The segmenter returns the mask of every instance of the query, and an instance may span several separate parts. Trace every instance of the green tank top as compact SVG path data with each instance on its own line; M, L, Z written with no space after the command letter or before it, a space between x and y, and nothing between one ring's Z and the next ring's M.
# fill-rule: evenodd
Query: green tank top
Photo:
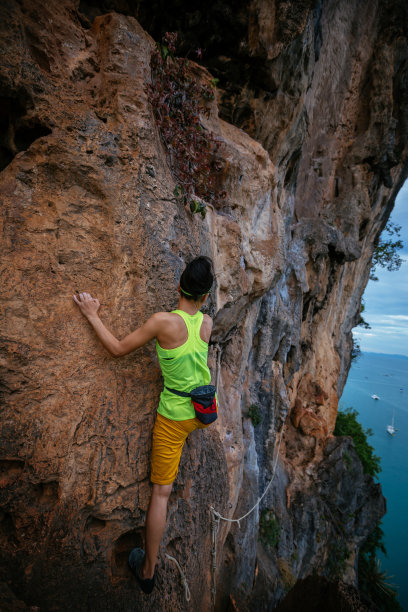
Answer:
M200 338L200 330L203 319L203 313L198 311L194 316L178 309L171 312L182 317L187 327L188 339L183 345L172 349L163 349L156 340L156 348L165 386L160 396L158 411L162 416L172 420L184 420L195 418L195 412L190 398L180 397L168 391L166 387L185 392L189 392L196 387L209 384L211 380L211 375L207 364L208 344Z

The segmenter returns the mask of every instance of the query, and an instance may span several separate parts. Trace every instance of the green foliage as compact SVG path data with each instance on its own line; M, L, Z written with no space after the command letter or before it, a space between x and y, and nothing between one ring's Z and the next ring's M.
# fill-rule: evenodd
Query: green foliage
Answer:
M205 218L206 212L206 206L204 202L191 199L190 202L190 209L192 213L199 213L201 214L203 218Z
M174 59L174 55L170 49L169 48L169 44L172 46L171 40L168 44L168 38L167 40L164 36L162 43L156 42L157 49L164 63L166 63L169 56L173 59Z
M174 195L191 208L191 213L198 213L205 217L206 209L205 202L217 205L227 194L217 188L217 175L223 167L218 151L221 142L202 124L201 116L208 116L210 111L206 103L214 99L215 93L216 79L197 78L192 66L187 59L176 57L177 33L167 32L163 37L162 43L158 43L151 59L152 83L146 88L161 138L165 146L169 165L177 182ZM197 49L197 56L201 58L201 50Z
M359 343L353 336L352 339L353 344L351 354L351 361L352 363L356 361L361 355L361 348Z
M373 531L365 541L360 550L360 557L365 556L371 560L375 560L376 551L379 550L384 554L386 554L385 546L383 540L384 535L383 531L381 527L381 523L378 523L375 527Z
M255 404L253 404L249 407L247 415L251 420L253 425L256 426L261 423L262 419L262 418L259 407Z
M278 520L275 516L272 510L265 509L267 510L262 511L260 518L259 531L259 537L262 542L267 546L274 548L278 545L281 531L281 526Z
M357 419L358 413L355 409L350 407L338 412L334 434L338 436L351 436L354 442L356 452L363 466L364 472L374 477L376 477L381 470L380 462L380 458L374 454L374 448L368 443L367 438L372 435L372 430L366 429L365 431Z
M384 230L386 237L381 236L374 252L370 274L370 279L376 281L379 279L375 274L375 270L377 266L385 268L389 271L395 271L399 269L403 261L397 251L403 248L403 242L400 237L401 226L400 226L389 221Z
M383 540L384 535L379 523L361 547L359 553L358 572L359 588L368 598L374 602L380 612L402 612L402 608L397 600L397 595L396 588L389 583L389 578L385 572L381 570L380 563L376 556L377 550L381 550L385 555L386 552Z
M366 329L371 329L371 327L363 317L362 313L365 311L365 305L362 301L360 308L360 314L357 326L360 326Z

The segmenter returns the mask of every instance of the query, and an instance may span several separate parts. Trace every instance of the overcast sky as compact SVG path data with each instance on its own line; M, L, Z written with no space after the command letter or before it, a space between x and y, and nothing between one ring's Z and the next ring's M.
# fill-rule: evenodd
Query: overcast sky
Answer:
M400 253L403 263L399 271L391 272L377 266L376 274L378 281L369 281L363 299L365 304L364 319L370 324L371 329L356 328L353 332L360 345L362 352L369 352L408 355L408 179L398 195L390 220L402 227L401 236L404 243L403 249Z

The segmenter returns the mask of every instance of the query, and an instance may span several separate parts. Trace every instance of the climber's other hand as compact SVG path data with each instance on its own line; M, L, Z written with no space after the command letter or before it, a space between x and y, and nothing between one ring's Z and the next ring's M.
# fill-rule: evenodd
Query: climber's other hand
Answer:
M83 315L88 319L96 316L98 311L100 307L100 303L98 299L93 297L88 293L83 292L76 295L73 295L73 299L79 307Z

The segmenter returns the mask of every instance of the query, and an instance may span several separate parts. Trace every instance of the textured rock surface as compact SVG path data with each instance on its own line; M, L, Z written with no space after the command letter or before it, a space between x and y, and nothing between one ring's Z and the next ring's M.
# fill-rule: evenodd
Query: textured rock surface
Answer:
M192 18L199 35L201 18L194 6L176 13L168 4L168 25L156 3L140 3L140 16L125 2L53 2L40 7L36 1L9 1L1 6L1 162L0 189L2 224L2 379L0 524L2 599L14 591L18 605L50 610L210 609L210 504L229 517L243 515L269 482L277 440L282 440L276 478L260 508L272 508L281 526L279 543L271 549L257 542L259 510L238 526L222 523L217 540L217 607L224 610L232 597L240 609L272 609L295 581L314 572L332 577L329 569L345 560L342 577L354 584L357 549L385 509L379 486L363 475L350 441L332 439L338 401L350 365L351 329L357 320L374 246L391 210L397 192L407 173L407 24L404 2L262 2L222 6L230 27L224 42L219 36L216 2L201 33L205 37L213 19L214 36L208 43L208 67L221 78L218 105L214 103L209 123L223 141L225 203L201 221L173 198L174 183L146 95L152 39L134 17L156 36L153 13L166 29L184 28ZM158 588L148 601L137 589L125 565L129 548L140 543L149 494L149 458L152 424L162 381L152 344L121 360L111 360L71 302L72 291L88 289L101 299L103 320L121 336L160 309L169 310L176 304L175 286L186 259L202 251L215 260L217 286L208 309L215 317L214 342L221 344L220 398L222 410L216 426L191 436L184 451L181 469L171 497ZM177 557L188 577L192 596L187 606L176 568L164 556L165 551ZM249 405L257 405L263 421L255 428L248 417ZM213 346L211 356L214 375L218 350Z

